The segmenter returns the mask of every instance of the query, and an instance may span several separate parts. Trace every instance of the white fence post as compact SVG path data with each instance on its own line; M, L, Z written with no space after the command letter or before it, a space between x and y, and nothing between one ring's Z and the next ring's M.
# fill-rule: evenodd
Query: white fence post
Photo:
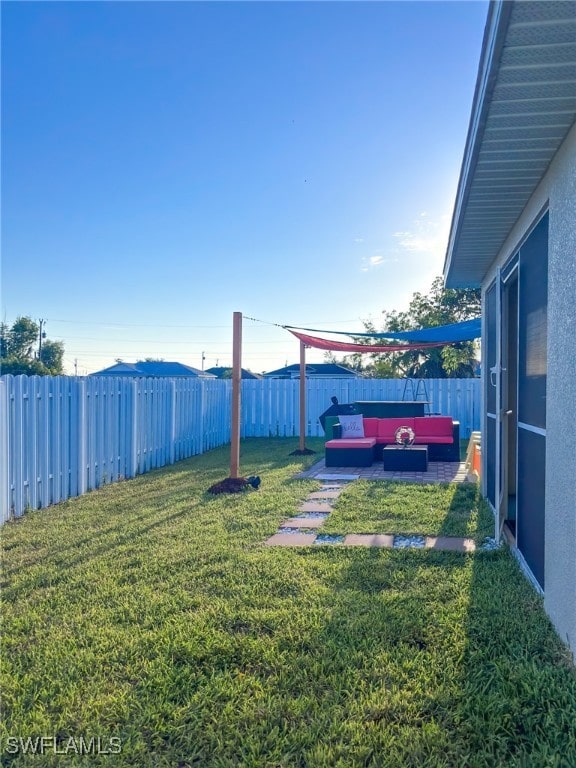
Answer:
M0 522L4 522L10 518L11 513L10 468L9 422L9 401L10 395L8 389L8 382L0 379Z
M21 515L25 510L28 504L27 484L27 475L28 461L24 446L24 441L27 434L27 423L25 417L25 413L28 397L27 377L17 376L14 381L14 417L12 462L14 493L14 510L16 515Z
M86 380L80 380L78 390L78 434L78 450L77 483L78 495L83 495L87 491L88 455L87 443L88 441L87 416L87 384Z
M175 381L171 380L169 384L168 413L167 416L169 431L169 463L174 465L175 461L176 424L176 386Z
M130 441L129 450L128 477L132 478L136 476L138 472L138 456L139 452L138 439L138 381L130 381L130 411L131 415L130 426L130 433L131 437Z

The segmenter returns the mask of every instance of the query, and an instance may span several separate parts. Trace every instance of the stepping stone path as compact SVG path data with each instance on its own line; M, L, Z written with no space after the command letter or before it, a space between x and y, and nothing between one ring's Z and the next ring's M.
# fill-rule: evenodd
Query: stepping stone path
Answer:
M329 475L324 476L318 475L315 478L323 481L322 489L310 493L298 508L297 515L282 522L278 532L265 541L265 546L302 547L304 546L335 545L390 548L399 549L428 549L464 552L472 552L478 550L489 550L498 548L495 542L491 540L478 547L473 539L440 536L436 537L420 535L406 536L380 533L368 534L349 534L345 536L321 533L320 529L332 510L333 505L348 483L358 479L359 475Z
M343 543L345 537L339 536L329 536L325 534L307 533L303 531L316 530L320 528L332 510L332 505L344 489L346 482L359 477L347 475L345 480L336 480L332 475L329 482L325 481L321 490L310 493L307 498L298 508L298 515L284 521L281 525L279 531L264 543L268 546L307 546L325 544L336 544Z

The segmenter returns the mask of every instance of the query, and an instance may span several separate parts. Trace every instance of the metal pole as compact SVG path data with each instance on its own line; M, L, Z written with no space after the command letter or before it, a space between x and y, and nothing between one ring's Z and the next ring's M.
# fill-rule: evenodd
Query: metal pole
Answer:
M305 351L305 345L301 340L300 345L300 411L299 430L300 434L299 439L299 450L304 452L305 448L306 416L306 374Z
M41 360L42 351L42 347L43 329L44 319L40 319L39 322L39 336L38 355L38 359Z
M232 415L231 438L230 478L239 478L240 448L240 424L241 402L241 357L242 335L242 313L238 312L233 312L233 359L232 382Z

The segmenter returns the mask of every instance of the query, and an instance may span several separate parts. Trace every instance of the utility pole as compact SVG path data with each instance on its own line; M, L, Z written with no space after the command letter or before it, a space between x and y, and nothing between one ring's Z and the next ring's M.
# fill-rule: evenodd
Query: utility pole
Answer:
M46 333L44 332L43 331L43 325L45 322L45 320L40 318L39 323L39 336L38 355L38 359L41 360L42 344L42 339L46 337Z
M305 351L306 348L303 342L300 342L300 379L299 384L300 406L299 431L299 450L302 452L306 450L305 440L306 426L306 374Z

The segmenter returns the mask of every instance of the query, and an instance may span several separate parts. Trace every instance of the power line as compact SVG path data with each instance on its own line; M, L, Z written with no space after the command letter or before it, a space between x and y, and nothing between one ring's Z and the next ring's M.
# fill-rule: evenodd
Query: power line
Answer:
M231 323L222 325L204 324L197 325L183 324L138 323L110 321L74 320L67 320L54 318L50 318L51 323L56 322L68 324L123 327L140 327L163 328L182 328L186 329L201 328L231 328ZM307 325L312 324L318 324L335 325L345 323L357 322L359 318L344 320L309 320L305 321ZM244 315L243 319L263 324L275 326L281 328L285 328L287 324L277 323L270 321L263 320Z
M229 328L229 325L189 325L183 324L171 325L155 323L133 323L109 321L73 320L67 320L51 318L51 322L57 322L71 324L76 324L104 326L127 327L141 327L164 328L183 328L187 329L194 328Z
M197 356L201 353L196 350L188 352L184 351L178 351L172 352L166 349L139 351L132 349L123 350L116 348L112 348L101 351L85 351L80 347L66 349L66 356L91 357L96 357L101 358L125 356L128 357L137 357L150 354L159 355L165 358L169 356L179 356L192 357ZM215 349L209 351L209 357L222 357L231 356L233 350L229 349ZM272 350L263 350L260 352L256 350L248 354L264 358L268 358L278 356Z
M301 326L297 326L289 324L281 324L263 320L251 317L244 315L242 319L248 320L262 324L278 327L284 330L290 328L301 328ZM305 324L318 324L333 325L347 323L357 322L359 318L356 318L352 320L322 321L309 321Z
M62 341L67 343L70 341L81 341L88 340L101 342L105 344L108 343L127 343L160 344L164 346L177 345L198 345L211 346L215 340L199 339L201 340L184 340L146 339L127 339L115 337L112 339L105 337L60 336L53 336L54 340ZM247 340L244 344L277 344L278 340ZM217 344L224 344L226 340L218 339Z

